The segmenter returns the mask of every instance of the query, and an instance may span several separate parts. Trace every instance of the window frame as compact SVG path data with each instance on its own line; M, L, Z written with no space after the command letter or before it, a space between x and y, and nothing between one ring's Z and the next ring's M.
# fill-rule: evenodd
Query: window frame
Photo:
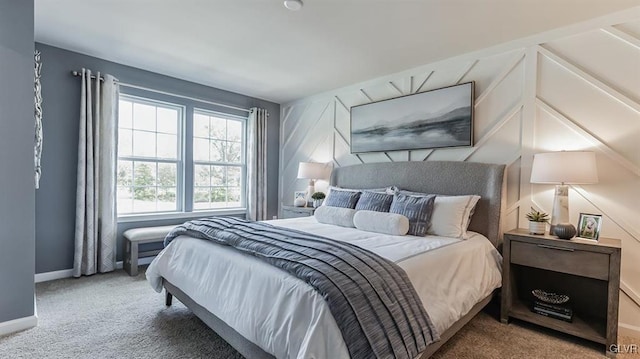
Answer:
M127 156L121 156L118 152L117 162L123 161L140 162L145 162L157 164L163 163L176 164L176 209L168 211L164 210L150 211L141 212L117 213L118 217L141 216L163 213L179 213L184 212L184 172L184 164L185 160L184 151L184 128L186 107L182 105L159 100L151 99L138 96L120 93L118 103L123 100L136 104L136 103L151 106L172 109L178 111L176 134L177 139L176 148L177 151L175 160L166 158L137 156L133 153L133 146L131 155ZM157 112L156 115L156 131L142 130L145 132L153 133L157 136L158 133L162 134L165 132L158 132L157 127ZM155 151L157 157L157 137L156 140L156 147ZM135 129L132 121L132 131ZM121 128L118 124L118 132ZM156 183L156 189L158 188Z
M240 122L242 126L240 163L236 164L228 162L206 161L196 161L192 152L193 178L191 207L192 213L199 213L223 210L241 210L246 213L246 205L247 201L246 190L247 180L246 176L247 170L247 118L217 111L194 107L192 111L192 151L195 137L195 115L198 114L211 117L216 117ZM240 175L241 177L240 188L240 207L209 208L205 209L195 209L195 187L196 165L220 166L229 167L241 167ZM225 136L225 142L230 142L227 138ZM211 140L211 136L207 139ZM210 184L209 188L213 188ZM227 184L226 188L230 188Z
M181 108L178 130L178 158L176 195L177 207L175 211L137 212L123 214L117 213L117 223L131 223L136 222L181 219L188 219L219 215L241 215L246 214L246 207L247 203L246 192L247 181L246 177L247 165L247 138L248 115L244 116L217 110L210 108L204 103L195 99L159 94L152 92L134 90L120 93L119 99L132 99L137 102L153 105L163 105L173 108ZM194 209L195 169L196 162L193 155L194 131L194 116L197 111L219 117L241 121L243 126L242 139L241 207L228 207L213 209ZM118 154L117 161L126 160L150 161L162 163L155 158L150 158L131 156L122 156ZM189 178L189 170L191 183L187 183ZM175 163L172 159L168 163Z

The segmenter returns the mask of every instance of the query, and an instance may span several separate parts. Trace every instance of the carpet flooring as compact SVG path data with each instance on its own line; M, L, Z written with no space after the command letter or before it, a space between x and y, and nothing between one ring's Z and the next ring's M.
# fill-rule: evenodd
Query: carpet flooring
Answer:
M175 299L172 307L164 307L164 295L154 292L141 274L137 277L130 277L120 270L113 273L96 275L77 279L65 279L37 284L36 288L39 325L35 328L0 338L0 358L227 358L242 358L239 354ZM434 358L472 358L476 359L513 358L603 358L604 347L519 322L503 325L498 320L497 305L491 304L437 352ZM623 338L625 343L635 343L632 338ZM640 358L639 354L628 357Z

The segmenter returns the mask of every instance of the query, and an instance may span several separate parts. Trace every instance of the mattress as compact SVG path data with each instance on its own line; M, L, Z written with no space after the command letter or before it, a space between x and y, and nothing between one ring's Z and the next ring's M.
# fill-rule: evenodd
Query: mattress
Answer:
M232 327L240 334L277 358L349 358L346 345L324 299L309 285L277 268L236 250L204 240L181 236L164 249L148 267L147 277L154 289L160 292L164 278L179 288L192 299ZM394 236L318 223L313 217L268 221L274 225L301 230L334 239L349 242L367 249L395 262L406 271L435 327L441 333L463 316L477 303L501 285L501 256L486 237L472 232L468 240L434 236L419 237L409 236Z

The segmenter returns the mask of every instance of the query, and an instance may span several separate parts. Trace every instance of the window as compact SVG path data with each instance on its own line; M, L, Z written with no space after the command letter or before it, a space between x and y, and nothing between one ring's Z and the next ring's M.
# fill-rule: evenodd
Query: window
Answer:
M118 214L124 214L177 211L181 209L179 205L180 174L182 167L182 155L180 149L183 108L179 106L122 95L119 102L117 190Z
M193 217L190 212L221 211L230 212L243 210L245 206L245 145L246 117L193 108L193 102L173 97L158 97L173 103L121 94L119 103L117 188L118 214L125 221L134 221L145 215L155 218Z
M245 162L244 145L245 121L231 117L201 110L195 110L193 118L193 148L194 172L193 210L200 210L226 208L238 208L244 206L244 182Z

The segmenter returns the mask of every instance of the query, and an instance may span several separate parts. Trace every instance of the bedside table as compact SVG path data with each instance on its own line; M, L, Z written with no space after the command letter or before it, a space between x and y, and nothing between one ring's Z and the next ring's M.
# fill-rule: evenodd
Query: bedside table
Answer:
M564 240L548 235L530 235L526 229L518 229L504 233L503 256L503 275L501 321L505 324L512 317L606 345L606 356L616 355L610 351L612 345L617 343L621 248L621 243L619 239L601 238L598 242L578 239ZM570 297L569 303L573 310L573 319L571 323L537 314L531 311L534 296L530 293L534 289L541 289L545 291L565 294Z
M291 218L305 217L309 216L313 216L316 208L310 207L299 207L288 205L282 205L282 215L284 219Z

